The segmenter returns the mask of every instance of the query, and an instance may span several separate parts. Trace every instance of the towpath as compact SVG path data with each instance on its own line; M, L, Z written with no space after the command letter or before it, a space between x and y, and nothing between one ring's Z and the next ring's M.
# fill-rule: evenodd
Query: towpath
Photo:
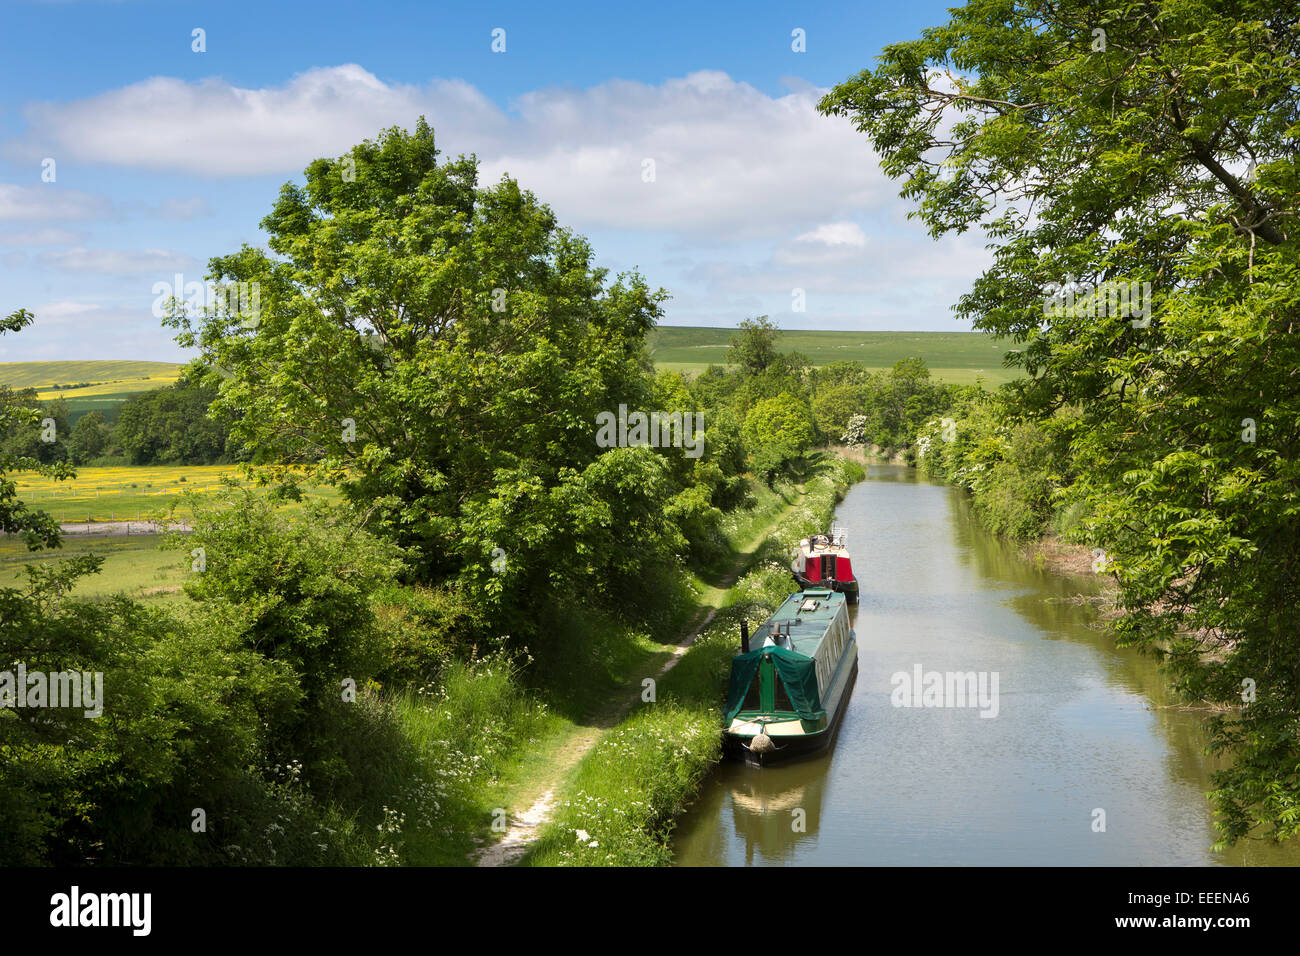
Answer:
M513 865L526 854L552 816L558 793L569 774L607 731L619 723L640 698L640 686L634 693L616 693L596 715L590 725L578 728L557 750L542 785L534 785L532 794L521 794L521 801L532 799L527 809L510 817L502 840L480 847L470 856L475 865L484 867ZM716 615L726 593L750 566L758 549L772 531L793 511L806 491L798 485L798 497L754 535L743 551L736 554L726 571L702 594L699 608L683 634L655 675L657 681L674 667Z

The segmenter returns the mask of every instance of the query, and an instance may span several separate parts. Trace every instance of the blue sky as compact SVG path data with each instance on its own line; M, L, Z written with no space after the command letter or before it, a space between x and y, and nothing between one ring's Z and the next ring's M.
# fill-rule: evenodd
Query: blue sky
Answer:
M409 126L427 114L446 153L476 152L486 181L510 174L553 206L561 221L590 237L602 266L634 268L669 291L668 324L733 325L748 315L767 313L785 328L960 329L949 308L988 259L976 236L932 242L878 169L868 144L847 124L814 113L822 90L872 64L881 47L944 21L946 5L932 2L798 5L787 3L526 4L121 2L7 2L0 6L0 49L6 72L0 111L0 311L25 307L37 314L37 326L0 342L0 360L127 358L177 360L185 357L152 314L155 284L202 279L208 257L264 240L257 226L279 188L316 155L336 155L389 125ZM805 31L806 53L791 50L794 29ZM496 28L505 30L505 53L491 50ZM204 30L205 52L193 51L193 29ZM647 159L654 162L653 182L642 175Z

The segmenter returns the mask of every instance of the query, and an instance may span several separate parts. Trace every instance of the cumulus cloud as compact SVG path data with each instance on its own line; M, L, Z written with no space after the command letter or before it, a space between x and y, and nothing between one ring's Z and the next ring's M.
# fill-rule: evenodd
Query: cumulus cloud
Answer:
M47 323L57 324L68 320L81 318L103 312L103 307L96 304L67 300L57 301L42 303L34 310L39 319Z
M504 153L488 157L483 166L490 176L507 171L577 222L611 228L650 228L674 232L745 238L775 236L845 212L878 204L892 195L864 138L845 121L823 117L815 111L819 91L803 88L775 98L719 72L708 71L652 86L617 80L584 91L550 90L528 94L516 103L523 136Z
M183 361L189 356L165 336L160 336L158 321L152 316L147 302L139 307L94 301L62 299L26 305L35 316L35 323L17 335L5 337L0 354L6 361L140 359ZM0 307L11 311L16 305Z
M208 200L199 195L164 199L157 202L142 202L134 201L115 203L106 196L62 188L55 184L47 184L24 186L0 183L0 221L87 221L129 218L142 218L181 221L212 215L212 208Z
M950 326L949 307L989 261L980 241L958 236L934 242L900 215L904 206L864 137L847 122L815 111L822 89L792 77L776 96L712 70L649 84L615 79L587 88L540 88L500 107L468 82L444 79L416 85L387 82L355 64L312 69L276 85L248 90L214 78L194 82L160 76L72 102L33 104L26 109L27 130L0 146L0 152L25 160L49 155L132 170L157 183L159 172L190 177L184 198L117 202L46 186L0 186L0 220L47 220L99 217L183 220L226 212L216 197L242 188L211 181L246 176L296 177L317 156L336 156L391 125L411 129L421 114L430 119L443 154L477 153L484 184L509 174L554 208L562 224L596 235L603 264L636 265L673 293L668 320L719 323L790 307L793 288L807 291L808 309L797 322L863 322L883 328ZM81 236L61 249L34 250L25 260L91 278L197 271L191 260L168 250L87 249ZM82 315L95 329L115 320L145 333L134 309ZM63 284L64 297L99 288Z
M385 83L358 65L348 65L308 70L281 87L244 89L214 78L192 82L157 76L122 88L67 103L37 103L24 109L29 131L6 150L29 158L37 153L130 167L218 176L298 172L314 157L337 154L389 125L411 126L422 112L458 128L491 126L500 109L463 81L436 81L424 87Z
M767 258L757 261L703 260L685 270L684 278L713 293L723 295L789 295L794 287L806 290L808 297L859 296L865 300L891 298L944 303L943 312L970 285L971 280L990 265L993 257L974 236L947 237L935 243L923 235L895 236L870 251L844 244L824 249L797 241L778 245Z
M214 176L297 173L316 156L337 155L389 125L411 128L420 114L428 116L446 153L474 152L481 158L485 182L509 173L554 207L564 222L583 228L660 229L678 233L770 238L845 215L846 211L886 201L892 194L865 140L847 121L820 116L815 108L821 90L793 81L788 94L774 97L718 71L704 71L652 85L615 79L586 89L544 89L525 94L504 111L468 83L441 79L422 86L386 83L356 64L310 70L277 87L242 89L215 78L192 82L161 76L75 102L35 104L27 108L28 132L5 146L9 154L69 155L83 161Z
M133 202L122 203L118 210L125 215L164 220L185 221L212 215L212 207L208 200L200 196L165 199L157 203Z

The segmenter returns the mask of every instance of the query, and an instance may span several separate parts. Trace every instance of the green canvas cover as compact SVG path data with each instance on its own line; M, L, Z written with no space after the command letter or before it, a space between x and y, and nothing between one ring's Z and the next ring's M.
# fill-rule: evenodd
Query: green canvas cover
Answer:
M740 712L747 692L765 654L772 658L776 673L782 681L791 702L802 719L815 721L826 717L825 711L821 707L813 659L778 646L767 646L733 657L725 715L725 719L730 721Z
M741 711L747 691L760 666L763 650L757 649L733 656L729 683L728 694L724 716L727 721L731 721Z

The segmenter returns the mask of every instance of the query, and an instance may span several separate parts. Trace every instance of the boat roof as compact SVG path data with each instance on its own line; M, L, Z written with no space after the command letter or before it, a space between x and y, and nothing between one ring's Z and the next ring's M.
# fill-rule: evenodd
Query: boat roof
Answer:
M809 657L813 656L846 599L843 594L829 589L808 589L790 595L756 633L756 647L770 646L767 639L773 634L773 624L780 624L783 632L788 622L790 641L788 645L782 640L779 645Z
M848 555L848 546L844 544L832 543L825 545L814 547L808 541L801 541L798 546L798 549L805 554L824 554L831 553Z
M802 538L798 545L799 550L806 554L836 552L847 554L847 548L846 533L838 527L827 533L820 533ZM824 540L814 548L813 543L813 538L820 538Z

